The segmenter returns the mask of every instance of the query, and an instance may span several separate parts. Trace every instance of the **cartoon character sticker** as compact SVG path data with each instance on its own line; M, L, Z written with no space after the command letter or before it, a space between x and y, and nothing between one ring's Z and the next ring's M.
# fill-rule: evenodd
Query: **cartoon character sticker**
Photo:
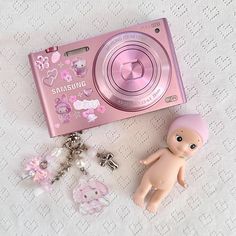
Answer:
M55 103L55 108L56 112L58 115L58 117L61 123L68 123L70 119L70 114L72 110L72 109L67 99L66 95L62 95L62 97L60 98L56 98Z
M102 183L95 179L88 179L90 180L81 179L78 185L74 188L73 193L73 198L75 202L79 204L79 209L80 213L85 214L92 214L101 212L108 204L108 200L105 199L105 197L108 193L108 188Z
M77 60L72 62L72 67L74 70L76 75L80 77L84 77L87 71L86 64L86 60L84 59L79 59Z
M97 118L97 117L94 113L94 109L89 109L85 111L82 113L82 114L84 118L86 118L89 123L92 122L94 122Z
M61 76L62 79L67 82L71 82L73 79L69 72L65 69L60 72Z
M89 100L83 99L85 100L73 100L73 105L75 109L76 110L78 111L82 110L86 110L82 112L82 116L87 119L88 123L93 122L99 117L95 114L95 111L101 114L103 114L106 110L105 106L100 104L100 101L97 99L93 100Z

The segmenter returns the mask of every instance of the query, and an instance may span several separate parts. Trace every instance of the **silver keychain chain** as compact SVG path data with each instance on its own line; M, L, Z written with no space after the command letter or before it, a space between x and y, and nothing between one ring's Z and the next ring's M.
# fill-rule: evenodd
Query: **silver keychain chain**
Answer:
M72 167L74 163L75 163L82 173L82 174L86 175L89 173L84 169L84 164L82 160L81 153L88 150L88 148L84 143L82 140L81 136L82 132L76 132L71 134L70 134L63 145L64 146L62 147L67 149L69 153L66 157L66 159L64 162L60 163L60 167L53 178L52 177L51 184L52 184L59 180L65 173L69 171L70 167ZM107 165L112 171L118 168L118 164L113 160L114 155L111 152L107 153L103 152L105 153L97 153L97 157L99 160L99 164L103 167Z

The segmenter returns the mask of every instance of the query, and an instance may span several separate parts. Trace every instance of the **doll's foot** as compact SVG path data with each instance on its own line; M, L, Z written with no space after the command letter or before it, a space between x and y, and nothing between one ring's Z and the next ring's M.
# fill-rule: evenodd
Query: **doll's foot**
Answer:
M142 208L144 207L144 199L138 195L136 194L133 195L133 200L135 204Z
M159 205L159 203L155 203L152 202L148 203L147 208L146 208L149 212L154 213L156 213Z

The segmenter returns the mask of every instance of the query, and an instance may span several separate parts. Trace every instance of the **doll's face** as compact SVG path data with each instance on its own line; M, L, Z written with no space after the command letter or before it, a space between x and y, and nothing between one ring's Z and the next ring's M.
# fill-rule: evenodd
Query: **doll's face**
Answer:
M169 148L174 155L182 156L185 157L189 157L194 155L203 145L202 139L201 138L198 133L190 129L184 128L179 128L181 129L177 129L167 136L167 143Z

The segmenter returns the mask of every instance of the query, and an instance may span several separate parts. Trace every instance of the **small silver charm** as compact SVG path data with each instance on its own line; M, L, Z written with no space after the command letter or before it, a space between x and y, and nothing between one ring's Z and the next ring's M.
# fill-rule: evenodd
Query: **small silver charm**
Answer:
M71 134L70 134L67 139L63 146L71 150L74 150L79 148L81 149L83 145L83 144L80 134L82 134L82 132L76 132Z
M97 157L100 159L99 164L103 167L107 165L109 166L109 167L112 171L118 168L118 164L113 160L114 155L111 153L105 153L99 154L98 152Z

